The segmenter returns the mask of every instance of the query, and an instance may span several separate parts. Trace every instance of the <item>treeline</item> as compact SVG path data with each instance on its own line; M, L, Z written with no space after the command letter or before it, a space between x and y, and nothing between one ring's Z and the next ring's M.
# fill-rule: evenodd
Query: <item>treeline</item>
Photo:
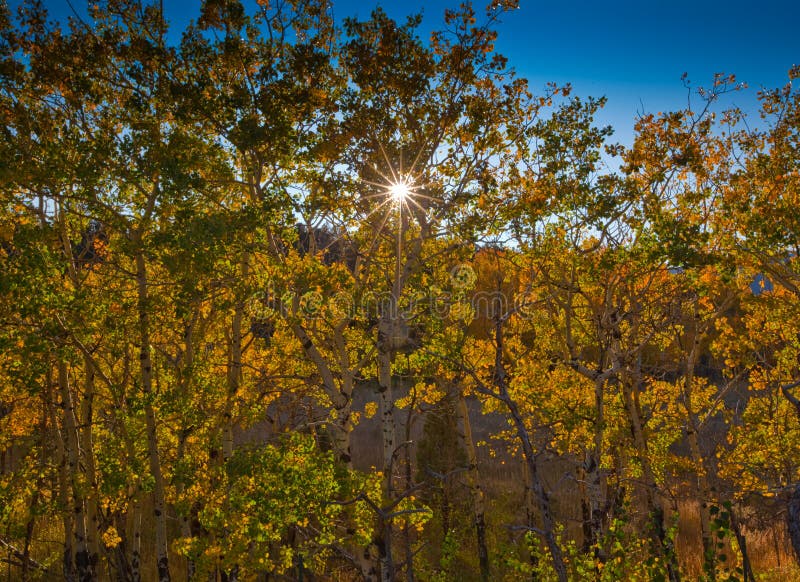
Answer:
M690 107L639 117L632 147L613 144L612 129L593 123L605 100L573 97L568 85L532 90L494 50L494 24L516 4L496 1L483 11L465 5L446 12L440 30L422 39L417 17L399 24L377 9L367 21L335 22L325 0L256 1L207 0L187 30L170 30L157 2L106 0L63 23L53 22L38 1L0 10L0 550L8 580L484 580L757 579L747 544L756 514L781 523L800 557L800 265L798 261L800 161L800 93L791 85L760 93L760 117L719 106L723 94L740 89L733 77L718 76L707 89L690 91ZM353 455L352 437L373 424L380 462L372 469ZM678 525L690 508L703 544L686 548L676 546ZM475 407L499 423L490 440L476 438ZM496 477L504 464L520 466L523 485Z

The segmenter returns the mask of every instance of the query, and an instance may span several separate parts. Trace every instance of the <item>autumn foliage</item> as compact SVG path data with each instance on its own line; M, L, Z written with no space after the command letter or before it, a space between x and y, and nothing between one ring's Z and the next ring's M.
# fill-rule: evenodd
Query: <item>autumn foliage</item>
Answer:
M777 580L799 574L800 525L800 93L792 84L761 92L757 115L722 107L727 93L743 88L732 76L719 75L703 90L688 88L689 107L640 115L630 147L612 143L613 130L593 121L606 100L573 96L569 86L530 87L494 49L496 22L514 8L514 1L447 10L437 31L422 39L419 16L398 24L377 8L368 20L335 20L328 0L257 1L206 0L186 30L171 30L156 2L105 0L65 22L53 22L40 2L26 2L16 14L0 4L0 557L10 580L484 580ZM759 559L752 547L773 535L772 559Z

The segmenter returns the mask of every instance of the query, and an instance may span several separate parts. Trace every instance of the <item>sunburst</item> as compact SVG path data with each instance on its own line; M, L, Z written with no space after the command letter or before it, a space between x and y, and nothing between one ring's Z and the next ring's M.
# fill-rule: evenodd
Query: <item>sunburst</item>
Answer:
M363 197L367 199L373 198L381 200L379 204L370 214L390 205L392 209L396 211L398 215L404 214L404 210L410 214L412 206L424 213L428 210L420 203L424 200L436 203L435 199L423 193L427 185L421 182L420 177L416 173L420 155L416 158L408 171L404 171L402 167L402 159L399 168L395 168L382 145L378 144L379 148L388 168L388 174L380 171L375 164L373 169L381 181L377 182L361 179L364 183L377 188L379 192Z
M391 197L394 204L399 206L411 195L412 189L412 185L403 180L392 184L391 184L388 189L390 197Z

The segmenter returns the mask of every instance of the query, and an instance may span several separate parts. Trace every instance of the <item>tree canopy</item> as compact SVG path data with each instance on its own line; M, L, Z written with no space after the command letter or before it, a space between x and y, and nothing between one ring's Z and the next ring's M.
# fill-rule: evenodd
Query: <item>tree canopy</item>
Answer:
M747 580L797 575L800 552L800 214L800 94L793 69L784 87L761 91L759 113L721 108L721 98L740 87L733 76L718 75L673 111L641 114L631 146L613 143L613 129L595 123L606 98L573 95L570 85L532 88L495 49L499 19L513 18L514 0L448 9L429 39L420 34L421 16L398 23L377 7L366 20L335 21L329 0L205 0L186 30L171 29L158 2L103 0L65 22L53 21L42 2L30 0L14 12L0 4L0 553L9 579L32 580L418 580Z

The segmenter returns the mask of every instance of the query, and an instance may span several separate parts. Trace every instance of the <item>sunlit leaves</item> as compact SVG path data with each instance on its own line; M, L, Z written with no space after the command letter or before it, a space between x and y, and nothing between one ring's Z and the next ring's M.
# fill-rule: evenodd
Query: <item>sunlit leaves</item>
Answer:
M217 567L229 568L237 564L247 573L267 572L275 574L284 573L295 564L298 556L302 556L310 568L321 567L331 545L341 540L345 527L362 531L369 526L369 517L362 512L354 514L356 521L351 521L349 507L341 503L352 492L345 476L336 467L331 453L321 453L312 438L297 434L286 437L279 444L239 450L226 466L223 473L214 472L209 477L215 489L208 491L208 483L198 483L186 493L194 497L202 490L206 502L199 516L200 523L211 533L211 538L178 540L175 545L181 552L194 556L201 568L207 570ZM297 542L292 546L284 545L288 536L297 536Z

